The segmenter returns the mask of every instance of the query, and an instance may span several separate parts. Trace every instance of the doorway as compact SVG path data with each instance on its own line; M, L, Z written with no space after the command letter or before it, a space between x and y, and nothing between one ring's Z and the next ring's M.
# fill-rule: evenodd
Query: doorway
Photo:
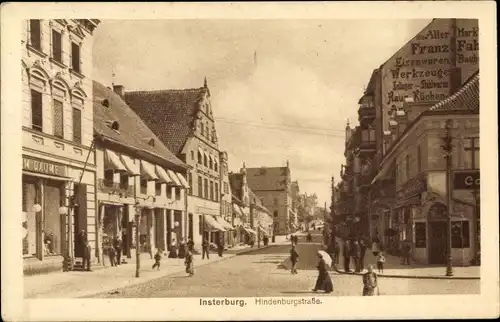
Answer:
M446 264L447 244L447 236L448 234L447 229L447 225L445 221L437 221L429 223L429 249L428 247L429 255L429 264Z
M87 187L85 184L81 184L75 183L74 186L75 206L74 207L74 227L73 231L74 251L74 255L77 259L83 257L85 247L83 237L81 233L83 231L88 235L87 208Z

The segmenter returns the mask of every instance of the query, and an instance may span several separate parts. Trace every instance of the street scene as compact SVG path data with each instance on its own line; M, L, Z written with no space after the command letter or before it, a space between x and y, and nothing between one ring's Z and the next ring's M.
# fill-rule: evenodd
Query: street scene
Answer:
M367 296L440 294L480 294L481 244L479 110L479 34L478 19L450 19L414 20L261 20L156 20L26 19L22 31L22 244L24 297L29 299L64 298L132 298L298 296ZM362 45L377 48L368 54Z

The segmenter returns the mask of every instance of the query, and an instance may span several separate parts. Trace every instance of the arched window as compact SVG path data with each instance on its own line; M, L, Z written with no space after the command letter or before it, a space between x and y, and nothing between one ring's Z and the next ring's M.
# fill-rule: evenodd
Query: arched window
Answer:
M218 171L218 164L216 160L214 162L214 171Z
M203 164L203 158L202 154L198 151L197 155L198 159L198 164Z
M208 166L208 162L207 157L208 156L204 155L204 164L203 162L204 166Z
M210 134L209 125L207 121L206 126L206 137L209 138Z
M211 156L209 159L209 168L212 169L213 169L213 161Z
M49 76L46 71L36 65L30 69L29 74L29 86L30 90L29 94L31 98L30 100L31 104L31 128L38 131L44 131L43 122L43 111L44 95L48 94L48 84Z
M76 87L71 90L72 119L73 121L73 140L75 143L82 144L82 126L83 128L82 119L82 110L84 107L84 101L87 96L83 91ZM116 128L111 127L114 129ZM119 124L118 127L119 130Z
M201 123L201 134L203 137L204 133L204 125L205 124Z

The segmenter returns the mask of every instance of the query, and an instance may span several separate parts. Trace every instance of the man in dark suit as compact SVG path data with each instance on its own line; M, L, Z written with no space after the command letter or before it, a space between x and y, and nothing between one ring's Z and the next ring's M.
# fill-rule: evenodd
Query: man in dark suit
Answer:
M91 247L88 241L87 237L87 233L83 230L80 232L80 236L81 240L84 250L82 262L82 269L87 271L91 271L91 262L90 264L91 256Z
M347 238L344 242L343 247L344 266L344 271L346 272L350 272L350 261L351 251L350 242Z
M205 237L202 242L202 259L204 259L206 254L207 259L209 259L209 242Z

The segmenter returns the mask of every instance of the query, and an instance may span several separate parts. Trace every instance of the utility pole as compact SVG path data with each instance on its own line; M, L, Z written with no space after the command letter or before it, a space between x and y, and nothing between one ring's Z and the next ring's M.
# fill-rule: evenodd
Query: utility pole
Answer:
M451 230L452 225L451 221L452 213L452 190L451 179L452 157L452 149L453 149L451 132L452 126L452 120L450 119L446 121L445 129L446 129L445 136L443 140L442 148L445 155L446 161L446 171L447 193L447 259L446 276L453 276L452 257L452 228Z

